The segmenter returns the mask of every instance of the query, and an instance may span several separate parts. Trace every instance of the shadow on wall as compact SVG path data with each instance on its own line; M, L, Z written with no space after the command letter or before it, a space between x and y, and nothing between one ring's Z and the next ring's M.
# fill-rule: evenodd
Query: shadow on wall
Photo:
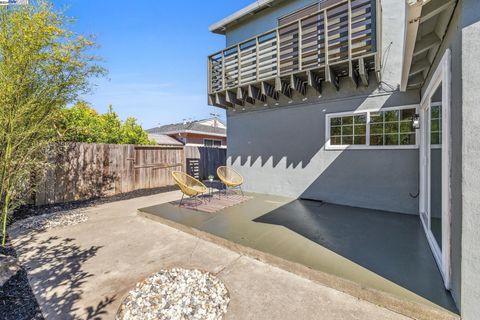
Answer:
M399 92L387 93L382 95L372 96L379 88L373 87L359 91L360 96L346 96L345 92L341 93L334 92L330 89L324 97L313 103L302 105L290 105L284 101L284 105L273 108L256 108L261 112L267 112L266 116L255 112L251 113L230 114L229 130L236 133L230 137L236 148L239 143L243 144L243 149L229 148L228 157L231 163L238 161L242 166L251 165L259 161L263 167L268 161L272 161L272 166L276 167L285 157L287 168L307 167L313 157L325 146L325 115L331 113L371 110L419 103L419 95L417 91L406 93ZM233 120L237 116L241 117L245 115L248 117L248 123L241 123L239 128ZM278 111L290 110L287 117ZM294 99L299 102L302 98L297 95ZM340 90L349 92L349 88Z
M367 208L414 214L418 214L418 199L414 197L418 192L419 162L418 151L412 150L377 150L373 152L369 150L348 150L340 153L330 165L324 169L318 177L313 180L298 198L320 200L327 202Z
M21 254L28 255L28 271L30 283L38 301L42 308L42 312L46 319L71 319L75 320L86 319L90 320L102 318L107 315L105 308L116 300L115 296L105 298L96 305L89 306L82 311L74 306L82 297L83 292L82 287L86 280L94 275L82 270L82 265L95 256L101 247L93 246L84 250L74 243L75 239L69 238L51 237L46 240L41 241L33 235L29 235L16 245L17 251L29 250ZM82 318L78 314L83 314Z
M302 197L342 204L415 214L418 212L418 200L409 196L418 194L418 150L349 150L339 151L325 150L325 115L329 113L368 110L407 105L418 103L418 92L396 93L370 97L367 92L363 97L349 97L333 100L326 100L320 104L314 104L232 115L229 120L229 137L228 162L240 171L245 177L246 189L250 191L297 197Z

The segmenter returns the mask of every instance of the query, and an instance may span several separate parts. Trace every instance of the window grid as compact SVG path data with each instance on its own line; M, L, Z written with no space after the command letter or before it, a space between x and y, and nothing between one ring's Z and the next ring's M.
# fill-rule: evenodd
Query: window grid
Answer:
M431 124L430 122L431 128L430 126L431 132L431 139L430 144L433 145L441 145L442 143L442 106L439 102L438 104L432 104L430 110Z
M415 130L412 125L414 116L416 113L416 108L399 108L380 111L370 111L365 113L357 114L332 115L328 118L329 134L330 140L329 145L336 147L347 147L351 145L356 146L374 147L417 146Z
M330 134L331 140L333 145L366 145L366 122L367 114L358 114L356 115L351 115L341 116L335 117L330 119Z
M222 145L221 140L208 139L204 139L204 146L207 147L221 147Z

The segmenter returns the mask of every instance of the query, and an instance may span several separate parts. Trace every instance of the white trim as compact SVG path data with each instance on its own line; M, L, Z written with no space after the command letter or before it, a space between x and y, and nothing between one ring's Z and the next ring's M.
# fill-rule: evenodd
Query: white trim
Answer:
M450 124L451 102L451 54L450 49L447 49L429 83L422 99L422 115L423 119L420 164L421 176L420 209L420 213L422 217L428 218L428 222L422 219L422 224L426 232L427 238L444 280L445 289L451 289L451 186L450 182L451 162L451 135ZM429 119L427 111L431 106L431 97L440 85L442 85L442 248L441 250L431 231L429 215L430 197L429 187L430 175L430 169L427 162L427 152L429 148L429 138L426 130Z
M404 30L403 52L402 71L402 75L400 87L400 91L406 91L408 83L409 78L409 74L413 58L413 54L415 47L420 20L422 8L423 3L420 5L414 5L406 4Z
M239 10L232 14L213 24L209 27L209 31L215 33L224 34L227 26L231 23L233 23L249 15L254 15L257 10L274 5L274 4L280 0L257 0L251 4Z
M168 135L181 134L190 133L203 135L207 136L226 137L227 137L227 134L214 133L208 132L199 131L191 130L177 130L173 131L167 131L159 133L156 134L164 134Z
M188 143L184 145L187 147L205 147L205 145L203 144ZM227 145L221 145L223 146L214 147L216 148L223 149L227 149Z
M325 115L325 150L392 150L397 149L401 150L410 149L419 149L419 138L420 138L418 130L415 130L415 145L398 145L370 146L370 114L373 112L379 112L397 110L411 109L415 109L417 114L419 111L419 105L415 104L413 105L407 105L391 107L381 108L373 108L362 110L356 110L347 112L329 113ZM366 114L367 119L366 122L366 145L330 145L330 119L334 117L338 117L352 115L358 115L361 114Z

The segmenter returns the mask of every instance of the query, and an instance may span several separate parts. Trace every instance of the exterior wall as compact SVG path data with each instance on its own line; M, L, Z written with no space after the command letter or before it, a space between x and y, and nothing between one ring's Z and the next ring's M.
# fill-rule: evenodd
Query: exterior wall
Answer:
M194 134L188 134L185 140L186 145L199 145L203 146L204 144L204 139L220 140L222 144L222 148L227 146L227 138L225 137L213 136Z
M418 149L396 150L359 150L325 151L325 114L345 111L379 109L387 107L417 104L421 101L419 91L403 93L397 91L400 82L404 35L397 26L404 24L405 2L396 0L383 0L383 32L382 39L385 62L383 74L383 82L379 87L372 74L369 88L355 88L347 77L340 80L340 91L324 86L321 99L310 92L307 101L302 103L302 97L294 97L291 102L284 98L280 99L279 107L269 109L257 107L255 112L227 112L229 140L228 162L245 175L246 189L250 191L309 198L348 205L414 214L418 214L418 199L410 196L418 194L419 168ZM275 27L277 18L312 3L312 1L286 1L283 5L269 9L227 32L227 43L232 44Z
M463 1L460 0L454 13L448 30L441 47L433 64L422 91L422 95L427 87L431 77L437 68L447 49L451 49L451 123L450 127L451 133L451 152L452 156L451 163L451 210L452 214L451 235L451 255L452 277L452 286L451 291L459 309L461 308L461 283L462 235L462 50L462 32L463 6Z
M462 58L462 73L464 81L462 90L463 100L463 110L457 114L463 114L462 149L462 189L463 193L462 262L462 299L461 303L462 313L462 318L466 320L480 319L480 213L480 146L478 138L478 133L480 129L480 62L480 0L463 0L463 21L461 34Z
M228 163L245 176L245 189L249 191L315 199L333 203L414 214L418 214L418 199L410 197L418 192L418 149L396 150L351 150L339 151L325 150L325 114L329 113L404 105L418 102L418 91L404 94L334 100L319 104L303 105L246 113L228 114L228 134L229 138Z
M270 9L267 9L262 12L257 14L251 18L244 21L236 27L228 29L226 32L226 45L227 47L231 46L260 34L271 30L277 27L278 18L286 15L319 1L315 0L302 0L294 1L288 0Z

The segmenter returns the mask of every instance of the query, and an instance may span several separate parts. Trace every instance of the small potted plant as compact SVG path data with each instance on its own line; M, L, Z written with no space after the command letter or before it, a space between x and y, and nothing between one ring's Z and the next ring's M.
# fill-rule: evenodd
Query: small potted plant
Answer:
M209 175L208 178L208 179L211 183L212 181L213 183L214 177L213 175Z

